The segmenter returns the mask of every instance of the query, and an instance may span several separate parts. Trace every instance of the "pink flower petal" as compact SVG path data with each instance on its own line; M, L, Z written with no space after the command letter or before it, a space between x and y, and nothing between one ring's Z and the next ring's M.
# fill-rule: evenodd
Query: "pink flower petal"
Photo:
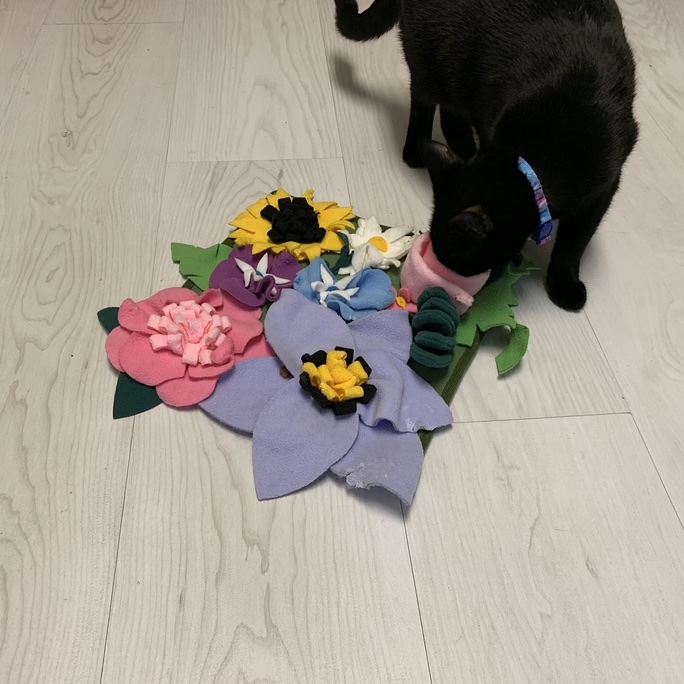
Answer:
M215 378L231 370L235 364L236 360L233 355L225 364L202 366L200 365L188 367L188 373L189 377L194 379L205 378Z
M263 334L263 325L260 320L261 310L248 308L235 300L224 295L222 308L220 309L221 315L227 315L231 322L232 327L228 334L234 345L234 350L236 354L241 355L252 340Z
M119 362L123 370L134 379L145 385L154 386L169 380L184 377L187 368L179 356L168 350L154 351L151 346L149 336L134 331L120 349L119 354Z
M159 292L147 299L137 303L130 299L126 299L119 308L118 319L121 326L132 332L149 333L153 332L146 326L151 315L162 315L164 306L169 304L189 300L197 300L197 295L189 289L183 288L169 288Z
M221 292L217 289L211 289L204 292L198 300L199 304L207 303L216 309L221 309L225 301L223 296ZM225 314L225 309L222 309L220 313Z
M200 378L194 379L188 376L167 381L157 386L157 392L162 401L168 405L178 407L184 407L193 406L210 397L216 387L217 378Z
M127 342L131 335L131 333L119 326L113 329L111 333L108 336L105 345L105 349L110 362L119 372L124 371L120 364L119 357L120 351L123 345Z
M269 357L275 357L276 355L273 349L268 343L263 335L250 341L241 355L235 360L238 362L256 358Z

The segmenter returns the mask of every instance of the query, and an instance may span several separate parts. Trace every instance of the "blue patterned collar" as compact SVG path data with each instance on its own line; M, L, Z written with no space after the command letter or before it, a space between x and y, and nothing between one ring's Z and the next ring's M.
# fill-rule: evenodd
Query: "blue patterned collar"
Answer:
M533 190L535 195L535 199L539 210L539 215L540 219L538 229L529 237L537 244L543 244L549 241L553 235L553 224L551 215L541 182L533 169L521 156L518 160L518 169L525 175Z

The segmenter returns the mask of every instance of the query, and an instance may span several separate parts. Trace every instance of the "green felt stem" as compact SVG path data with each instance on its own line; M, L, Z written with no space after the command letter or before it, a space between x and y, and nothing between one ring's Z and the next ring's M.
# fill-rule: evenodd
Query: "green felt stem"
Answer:
M431 385L442 397L447 404L451 403L462 380L476 355L483 336L481 332L476 332L472 345L468 347L456 347L451 365L446 369L440 369L426 368L409 361L409 365L414 371ZM432 440L435 431L420 431L419 436L425 453Z

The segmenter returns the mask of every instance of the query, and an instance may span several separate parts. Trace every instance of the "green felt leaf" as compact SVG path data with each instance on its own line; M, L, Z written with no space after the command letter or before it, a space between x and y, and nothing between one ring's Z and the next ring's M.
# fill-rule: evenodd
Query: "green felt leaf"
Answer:
M108 334L115 328L119 326L118 319L118 315L119 307L107 307L97 312L97 316L99 321Z
M124 372L120 372L118 380L114 399L113 412L113 419L129 417L145 412L157 406L162 403L154 387L150 387L137 382Z
M505 274L498 280L483 288L475 297L473 305L463 316L456 335L456 340L459 345L468 347L472 345L478 330L484 332L499 327L507 327L514 329L517 325L512 308L519 305L512 291L513 284L537 268L528 262L524 262L519 268L509 266Z
M503 375L514 369L520 362L524 356L527 350L529 340L530 332L528 328L522 324L518 324L511 331L511 336L507 346L496 358L496 364L499 375Z
M202 248L182 243L171 243L172 260L179 265L179 272L203 292L209 289L209 279L217 265L227 258L233 247L224 243L220 243L207 248Z

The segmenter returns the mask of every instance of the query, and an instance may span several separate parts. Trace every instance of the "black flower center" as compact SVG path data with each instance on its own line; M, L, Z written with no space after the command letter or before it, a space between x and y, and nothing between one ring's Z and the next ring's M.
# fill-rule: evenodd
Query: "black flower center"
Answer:
M278 210L269 204L261 211L261 216L272 224L272 228L268 231L268 237L273 243L278 244L291 241L301 243L316 243L322 241L326 233L325 229L320 227L318 221L318 216L311 205L302 196L293 198L281 198L278 202Z

